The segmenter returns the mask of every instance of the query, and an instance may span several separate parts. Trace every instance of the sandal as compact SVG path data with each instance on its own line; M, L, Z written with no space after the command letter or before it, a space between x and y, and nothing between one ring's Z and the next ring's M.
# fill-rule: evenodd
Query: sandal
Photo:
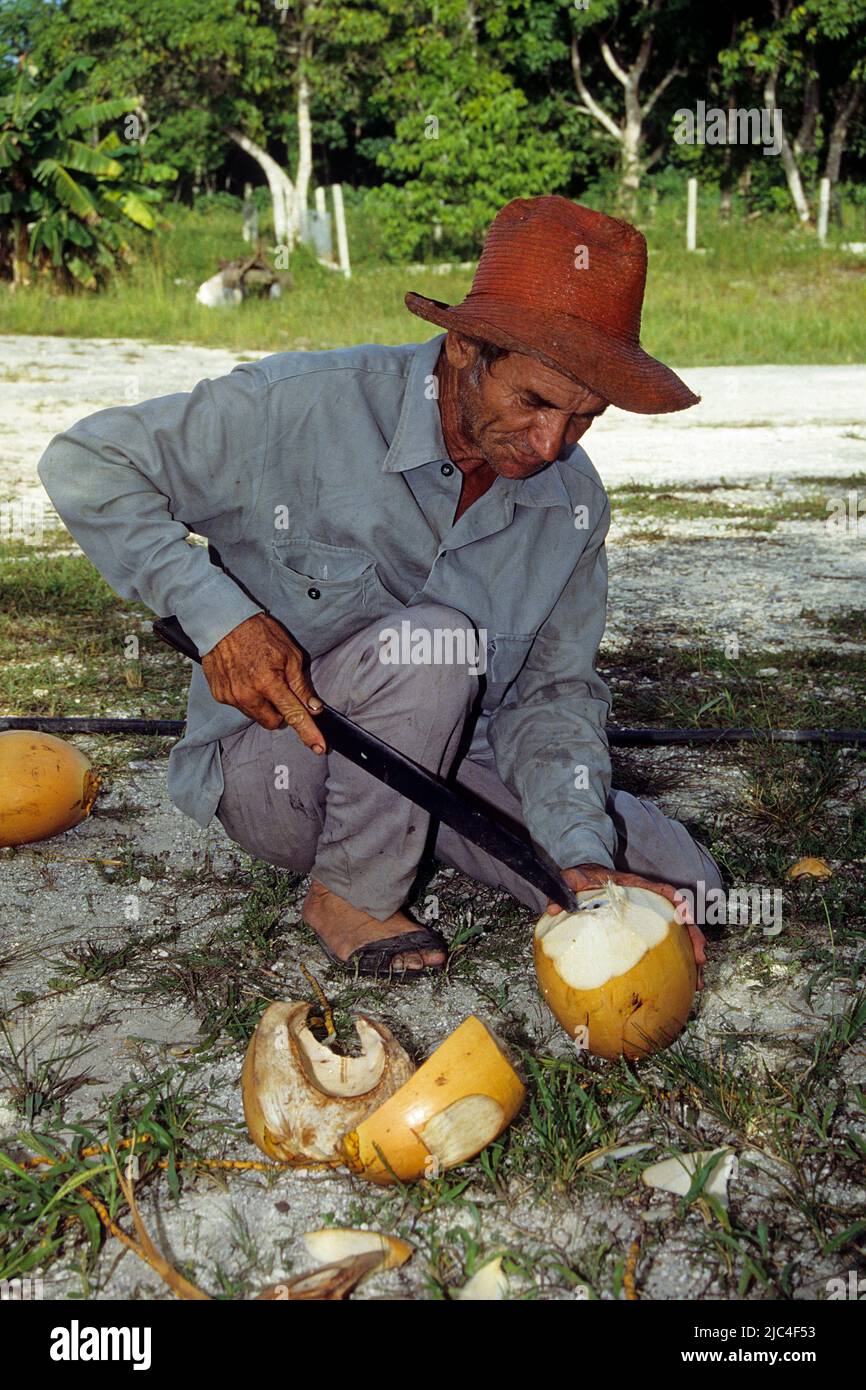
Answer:
M317 934L318 945L331 962L357 976L378 978L384 976L396 983L430 974L442 973L448 961L433 965L425 965L420 969L405 969L395 974L389 965L395 956L422 949L435 949L447 952L447 942L439 931L419 924L416 930L372 941L354 949L346 960L337 956Z

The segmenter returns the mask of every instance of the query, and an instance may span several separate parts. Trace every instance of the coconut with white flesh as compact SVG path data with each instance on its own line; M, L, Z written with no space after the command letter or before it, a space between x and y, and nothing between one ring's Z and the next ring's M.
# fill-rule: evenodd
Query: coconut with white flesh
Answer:
M576 896L585 910L542 917L535 928L534 953L539 987L552 1012L565 1030L592 1054L608 1058L645 1056L670 1044L684 1027L692 1006L696 984L696 964L688 929L677 920L675 906L661 894L643 888L619 885L611 879L601 888L580 891Z
M249 1045L243 1069L242 1088L245 1115L252 1139L269 1157L283 1161L337 1161L341 1138L371 1114L414 1074L414 1064L388 1028L360 1015L354 1021L361 1049L358 1055L342 1055L316 1039L307 1025L310 1006L304 1003L280 1002L271 1004L264 1013Z

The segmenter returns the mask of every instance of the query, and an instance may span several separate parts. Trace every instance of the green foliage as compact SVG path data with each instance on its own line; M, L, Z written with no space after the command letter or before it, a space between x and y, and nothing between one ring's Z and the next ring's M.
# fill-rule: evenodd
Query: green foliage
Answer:
M570 155L545 133L527 129L525 114L528 99L499 73L483 74L480 91L457 107L440 97L437 103L443 111L436 136L426 139L422 118L412 113L397 122L395 137L378 159L381 166L404 177L403 184L387 183L369 193L366 206L380 217L386 257L399 261L438 252L468 257L477 255L487 227L498 210L511 199L559 191L566 187Z
M438 5L434 21L410 23L421 18L410 11L386 56L387 76L376 98L381 109L394 114L394 136L375 151L376 162L390 180L368 195L367 206L381 221L386 257L397 261L432 253L469 256L476 255L486 228L500 206L514 198L564 190L572 170L573 156L551 127L541 122L524 92L482 53L466 24L465 7L456 0Z
M0 162L6 187L0 194L0 272L20 283L29 280L31 269L50 275L63 288L77 284L91 290L103 283L130 254L128 231L132 225L150 231L156 226L156 209L161 197L157 185L174 177L174 169L147 161L136 144L123 142L113 127L100 139L99 128L135 111L136 97L122 97L101 101L82 100L82 79L95 60L78 57L42 86L34 64L22 63L14 82L7 75L0 99Z

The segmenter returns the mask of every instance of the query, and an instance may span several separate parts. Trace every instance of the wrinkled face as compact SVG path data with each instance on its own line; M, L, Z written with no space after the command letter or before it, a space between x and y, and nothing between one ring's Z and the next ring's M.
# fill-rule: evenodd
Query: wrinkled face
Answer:
M529 356L513 353L494 362L488 371L481 371L475 386L470 375L478 353L474 344L449 331L445 344L450 365L458 369L458 403L461 431L479 450L495 474L516 479L532 475L568 451L606 408L607 402L588 388L579 385Z

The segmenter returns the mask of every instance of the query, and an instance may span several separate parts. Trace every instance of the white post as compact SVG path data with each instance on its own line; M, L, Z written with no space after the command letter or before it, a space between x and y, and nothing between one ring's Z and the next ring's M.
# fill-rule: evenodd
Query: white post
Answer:
M326 192L324 186L316 186L314 193L315 209L317 214L320 218L326 216Z
M258 238L258 210L252 201L252 186L248 181L244 186L243 218L242 235L243 239L246 243L255 245Z
M817 233L819 244L823 247L826 243L828 226L830 202L830 178L823 177L820 181Z
M343 200L341 184L332 184L332 191L337 237L339 264L345 278L350 278L351 274L348 243Z
M687 250L691 252L697 251L697 200L698 182L696 178L690 177L687 184L687 231L686 236Z

